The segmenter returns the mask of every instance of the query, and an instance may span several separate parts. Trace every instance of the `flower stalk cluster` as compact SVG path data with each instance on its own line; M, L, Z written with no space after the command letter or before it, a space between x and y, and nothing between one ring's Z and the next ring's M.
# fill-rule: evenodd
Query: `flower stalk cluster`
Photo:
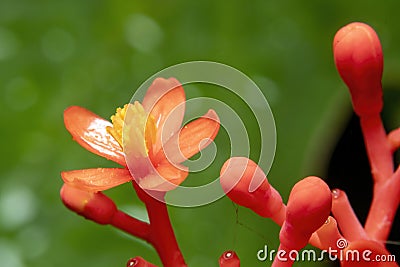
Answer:
M308 243L323 250L337 248L337 253L353 250L362 252L368 250L374 255L390 255L385 246L400 200L400 166L394 171L393 154L400 146L400 129L395 129L387 135L380 116L383 106L381 81L383 70L383 55L381 45L377 35L371 27L363 23L352 23L337 31L333 43L334 60L339 73L349 89L351 95L354 112L359 116L374 183L373 199L365 226L360 223L344 191L337 189L330 190L323 180L317 177L307 177L300 181L292 188L286 208L282 203L273 205L271 199L282 201L257 165L245 158L234 158L227 161L226 166L231 161L237 162L236 169L231 171L225 179L224 167L221 173L221 184L227 195L233 201L238 204L249 208L261 216L270 218L282 227L280 233L280 250L288 252L301 249ZM341 259L341 266L347 267L362 266L399 266L394 262L380 262L363 260L353 261L346 259ZM288 260L282 261L276 256L272 266L292 266L293 261ZM276 205L281 205L286 212L285 216L277 218ZM347 246L342 247L337 244L337 240L343 240ZM257 188L251 188L252 184L258 184ZM249 168L257 171L249 172ZM232 186L232 180L237 182Z
M81 107L69 107L64 114L64 121L67 129L78 143L88 150L120 164L122 168L99 168L61 172L64 183L60 193L63 202L69 209L86 218L99 224L108 224L146 241L156 249L164 266L169 267L187 266L174 234L164 199L167 192L174 189L186 179L189 170L182 163L208 145L215 137L219 128L219 118L213 110L181 128L185 106L185 94L178 80L157 78L148 90L142 103L137 102L125 105L112 118L112 123ZM381 45L377 35L371 27L362 23L352 23L337 31L333 43L334 59L338 72L349 89L355 113L359 116L374 183L373 198L366 224L361 225L344 191L337 189L331 190L321 178L313 176L306 177L295 184L291 191L286 205L277 190L271 185L262 169L252 160L242 157L234 157L227 160L220 170L220 183L226 195L237 204L250 209L260 216L271 219L281 227L279 235L280 244L279 251L287 252L298 251L310 244L322 250L335 249L337 254L350 250L364 251L369 250L374 255L390 255L385 246L400 200L400 168L395 169L393 162L393 153L400 148L400 127L386 134L380 115L383 107L382 92L383 55ZM147 209L149 222L144 222L121 211L102 191L130 181L136 193ZM234 251L225 251L219 259L219 267L240 267L240 259ZM353 261L341 259L341 267L370 266L398 266L395 262ZM128 260L127 266L156 266L139 257ZM275 258L271 266L292 266L294 261ZM343 240L348 246L339 246L337 240Z

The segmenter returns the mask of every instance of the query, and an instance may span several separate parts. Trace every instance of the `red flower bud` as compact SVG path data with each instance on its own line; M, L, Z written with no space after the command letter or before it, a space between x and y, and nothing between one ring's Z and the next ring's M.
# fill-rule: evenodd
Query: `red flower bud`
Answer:
M222 267L240 267L240 260L237 255L234 251L227 251L223 253L219 259L219 266Z
M296 183L291 191L288 202L286 212L286 219L280 231L280 240L282 245L287 248L298 250L305 246L313 233L323 225L327 219L330 213L332 201L331 191L324 181L317 177L310 176Z
M265 174L259 166L248 158L240 157L235 157L226 161L221 170L220 182L223 189L226 194L231 200L240 205L251 209L262 217L270 217L278 215L280 212L284 211L284 207L281 196L279 194L269 183Z
M127 262L126 267L157 267L157 266L150 263L143 259L144 258L138 257L136 257L131 259Z
M100 192L95 193L81 190L70 185L64 184L60 192L61 198L66 207L75 212L83 216L88 219L100 224L109 224L117 210L116 206L112 200L102 193Z
M378 37L375 31L369 26L363 23L356 22L347 25L340 29L335 35L333 43L334 60L339 73L343 80L347 85L351 94L354 111L360 116L378 114L382 109L383 104L382 95L382 88L381 83L383 68L383 55L381 45Z

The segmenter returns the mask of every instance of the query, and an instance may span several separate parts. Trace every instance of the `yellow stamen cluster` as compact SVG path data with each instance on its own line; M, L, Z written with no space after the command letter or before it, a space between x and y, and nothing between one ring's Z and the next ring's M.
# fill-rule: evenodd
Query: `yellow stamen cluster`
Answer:
M111 134L124 150L129 149L129 153L134 153L130 155L138 157L147 157L156 140L157 129L154 117L148 114L140 103L136 101L132 104L127 104L122 108L118 108L115 115L110 118L114 127L107 127L107 131ZM124 135L124 141L122 141L122 135Z
M123 149L122 139L123 127L127 108L129 104L125 104L123 108L118 108L117 107L116 114L111 116L111 120L113 124L112 128L109 126L105 129L107 129L108 133L110 133Z

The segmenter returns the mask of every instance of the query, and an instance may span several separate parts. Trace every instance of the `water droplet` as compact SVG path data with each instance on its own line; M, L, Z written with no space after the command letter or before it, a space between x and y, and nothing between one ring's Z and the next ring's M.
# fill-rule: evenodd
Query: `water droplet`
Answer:
M230 251L228 251L224 253L224 257L225 259L229 259L233 257L233 253Z
M138 260L135 258L133 258L128 261L126 266L129 267L136 266L138 264Z
M341 190L337 189L333 189L332 191L332 195L334 199L338 199L339 198L341 194Z

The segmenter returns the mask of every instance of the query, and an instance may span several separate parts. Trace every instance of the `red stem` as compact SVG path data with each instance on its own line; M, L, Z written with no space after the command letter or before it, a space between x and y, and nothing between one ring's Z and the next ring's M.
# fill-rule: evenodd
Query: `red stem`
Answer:
M335 218L329 216L327 220L324 225L319 228L318 230L313 233L309 241L310 244L322 250L328 250L329 248L333 248L337 247L337 241L340 239L344 239L344 238L340 233Z
M365 226L365 229L368 235L373 239L381 242L387 239L392 225L399 201L398 190L394 185L398 179L393 179L393 169L394 167L392 155L392 148L389 142L379 114L369 116L360 118L361 126L371 167L371 171L374 178L374 190L372 203Z
M351 241L362 239L369 239L363 227L359 221L349 201L345 192L338 189L335 189L331 191L333 196L332 201L332 212L338 224L341 231L345 238Z
M364 117L360 117L361 128L363 133L364 139L373 177L375 182L379 183L387 179L392 175L394 167L392 155L391 150L383 124L379 114Z
M134 181L132 183L139 197L144 203L146 206L150 222L149 242L153 245L159 255L164 267L187 267L179 247L170 221L166 204L143 191ZM160 197L163 201L166 192L160 192Z
M150 242L149 237L150 229L149 224L146 223L132 217L128 215L123 212L118 210L113 216L112 220L111 220L110 224L117 228L126 232L132 235L142 239L148 242Z
M294 256L291 253L292 250L291 250L287 248L281 244L279 247L277 254L274 259L273 263L272 263L271 267L290 267L294 264L294 260L290 258Z
M400 169L398 169L392 177L387 181L383 184L378 187L375 185L374 191L374 195L369 214L366 222L365 229L368 235L374 240L381 242L385 241L390 233L390 232L400 199Z

